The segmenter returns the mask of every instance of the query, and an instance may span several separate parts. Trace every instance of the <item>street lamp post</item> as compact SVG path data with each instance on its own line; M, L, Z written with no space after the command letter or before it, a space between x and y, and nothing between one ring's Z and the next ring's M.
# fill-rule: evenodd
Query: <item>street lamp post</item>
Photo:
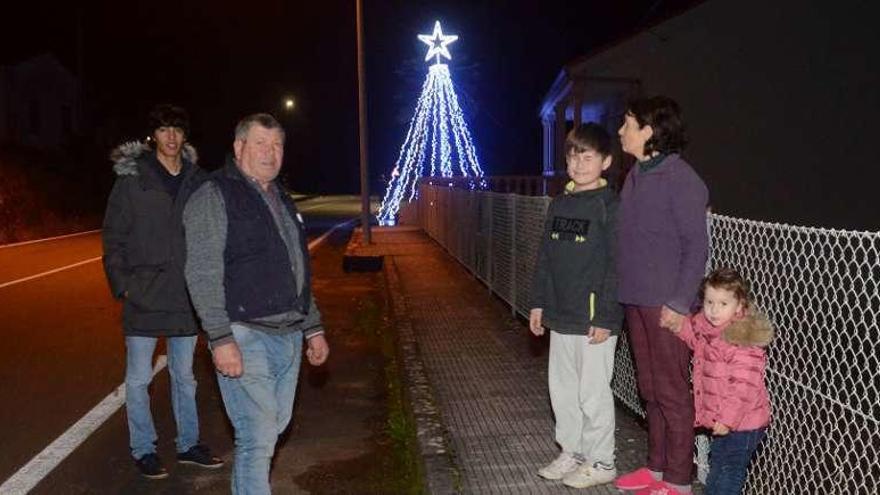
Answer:
M370 208L369 193L368 170L367 137L366 89L363 42L363 13L362 0L356 0L357 48L358 83L359 105L359 136L360 158L361 214L361 221L364 244L371 244Z

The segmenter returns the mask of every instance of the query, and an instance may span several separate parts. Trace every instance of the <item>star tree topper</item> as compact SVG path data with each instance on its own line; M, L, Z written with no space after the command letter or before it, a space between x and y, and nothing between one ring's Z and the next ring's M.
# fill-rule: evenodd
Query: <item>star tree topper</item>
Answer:
M427 61L436 55L436 65L441 63L441 56L451 60L451 54L446 46L454 42L458 39L458 35L444 35L439 21L435 21L433 32L431 35L418 34L419 39L430 47L424 61Z

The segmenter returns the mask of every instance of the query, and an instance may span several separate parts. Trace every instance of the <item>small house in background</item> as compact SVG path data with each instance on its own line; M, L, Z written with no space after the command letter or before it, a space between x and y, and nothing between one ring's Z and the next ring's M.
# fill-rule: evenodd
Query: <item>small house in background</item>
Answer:
M875 117L880 104L880 33L875 26L880 4L873 2L805 2L798 0L708 0L565 65L544 99L539 113L543 124L543 175L565 174L563 147L565 133L576 123L593 120L615 133L622 122L626 103L632 96L664 94L681 103L690 143L684 154L707 183L715 212L756 219L815 226L867 230L879 230L875 180L865 180L876 175L880 120Z
M595 122L604 126L612 135L616 133L624 114L627 101L640 93L640 80L623 77L597 77L584 70L581 58L563 67L543 101L540 113L543 130L543 176L565 175L566 168L564 152L565 137L570 129L585 122Z
M0 143L15 144L38 148L52 148L62 146L83 132L82 101L80 82L76 76L59 62L53 54L43 54L11 65L0 66Z

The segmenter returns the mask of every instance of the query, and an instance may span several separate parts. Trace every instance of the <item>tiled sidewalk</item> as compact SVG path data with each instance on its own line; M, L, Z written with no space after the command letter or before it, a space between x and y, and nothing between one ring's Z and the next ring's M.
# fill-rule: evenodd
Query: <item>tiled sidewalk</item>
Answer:
M549 482L538 477L535 472L559 453L553 439L553 424L547 389L547 338L533 338L523 323L512 318L508 309L460 265L421 231L400 228L374 230L374 245L363 249L375 255L385 255L385 269L394 301L395 323L401 322L401 341L414 343L404 353L418 353L404 360L415 364L429 386L420 388L415 394L424 396L415 402L416 416L420 414L420 404L427 404L446 432L432 439L431 434L443 429L426 427L419 435L435 446L434 452L422 452L435 459L426 463L431 492L530 494L554 493L619 494L612 485L583 490L568 489L560 482ZM622 472L638 467L644 458L645 432L626 412L619 410L617 424L617 467ZM438 453L447 457L447 466L436 458Z

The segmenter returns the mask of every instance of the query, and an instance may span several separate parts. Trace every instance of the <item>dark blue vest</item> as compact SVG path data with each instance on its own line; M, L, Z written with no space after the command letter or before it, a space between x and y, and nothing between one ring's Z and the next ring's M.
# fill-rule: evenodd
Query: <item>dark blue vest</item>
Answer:
M297 218L298 213L295 205L283 188L277 184L282 202L298 227L304 268L304 286L298 292L287 249L268 206L257 190L251 185L234 164L230 164L212 174L211 180L217 184L224 198L227 218L227 235L224 255L225 265L224 280L227 312L231 321L240 322L296 310L302 314L307 314L310 308L310 264L305 232Z

